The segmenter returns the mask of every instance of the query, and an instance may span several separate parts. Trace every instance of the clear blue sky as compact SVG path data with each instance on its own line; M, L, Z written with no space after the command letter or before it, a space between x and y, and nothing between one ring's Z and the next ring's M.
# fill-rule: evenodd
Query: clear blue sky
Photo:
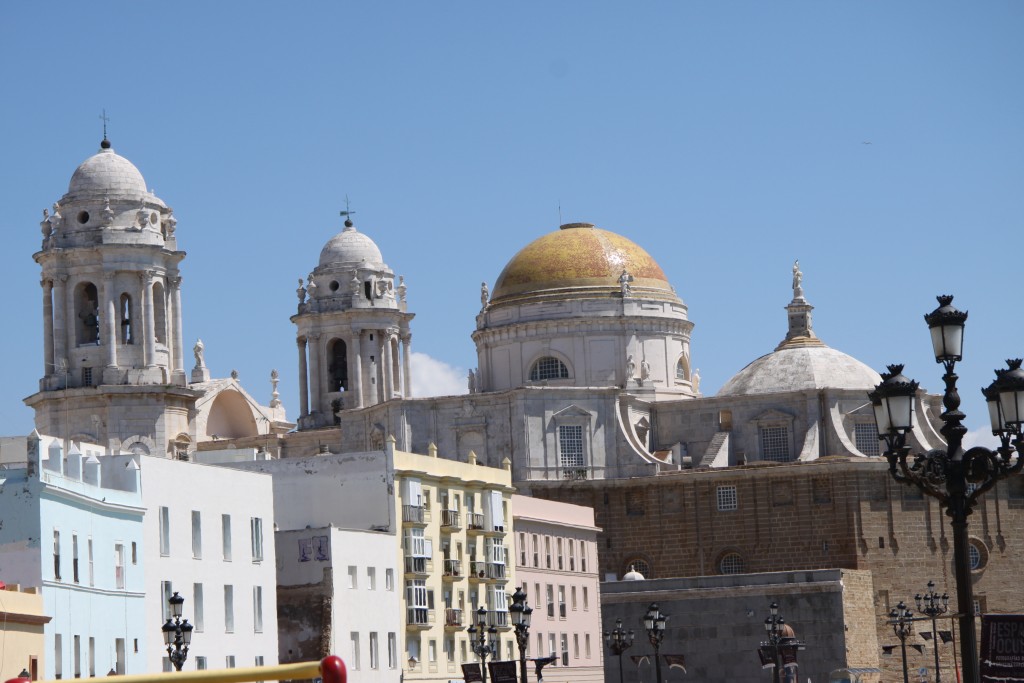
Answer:
M949 292L970 315L960 386L972 428L986 424L979 389L1006 358L1024 355L1020 303L1020 240L1024 203L1024 2L722 2L610 3L589 1L508 3L8 2L0 3L0 129L6 137L0 220L7 241L2 253L4 391L0 399L0 434L31 430L31 412L21 404L42 375L40 274L30 255L39 247L41 210L60 198L75 167L97 149L105 107L114 148L137 165L155 192L175 209L184 264L185 339L203 338L215 376L237 368L250 391L267 402L271 367L282 371L281 393L293 418L296 412L295 281L315 267L321 246L341 228L338 212L350 196L358 227L378 242L390 267L407 278L415 349L463 372L477 363L471 338L482 280L491 284L517 249L564 221L588 221L632 238L655 256L690 309L693 361L709 394L747 363L774 348L784 334L792 261L799 257L820 338L878 369L898 360L931 391L942 387L921 315L935 307L934 295Z

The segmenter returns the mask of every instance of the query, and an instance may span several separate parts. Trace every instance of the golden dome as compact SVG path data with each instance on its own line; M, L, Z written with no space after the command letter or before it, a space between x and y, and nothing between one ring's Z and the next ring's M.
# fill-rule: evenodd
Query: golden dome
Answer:
M546 294L573 294L583 293L600 296L609 296L621 293L620 278L625 270L632 279L629 284L635 296L646 298L661 298L678 299L659 265L644 249L623 236L596 228L590 223L570 223L531 242L510 260L497 279L491 299L492 304L504 300Z

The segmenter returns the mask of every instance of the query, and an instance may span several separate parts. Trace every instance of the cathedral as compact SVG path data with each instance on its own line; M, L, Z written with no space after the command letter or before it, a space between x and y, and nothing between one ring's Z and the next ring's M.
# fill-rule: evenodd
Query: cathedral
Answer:
M182 335L181 260L174 211L147 189L142 174L104 139L100 150L74 170L67 192L43 215L41 248L34 256L42 272L43 372L38 391L26 399L41 433L104 444L113 451L196 460L197 452L252 447L269 459L380 450L393 438L396 449L500 467L508 461L518 492L593 507L600 534L599 572L611 582L633 570L649 579L820 570L865 572L864 592L855 606L874 629L831 628L846 665L894 667L879 661L890 603L936 579L940 590L952 591L950 542L939 506L889 479L867 395L881 380L877 372L818 337L799 264L793 263L790 299L779 316L780 341L774 349L738 369L715 395L702 395L687 305L656 261L639 244L620 234L588 223L569 223L526 244L493 280L481 273L480 309L471 332L478 358L465 395L413 398L410 365L413 312L408 309L406 285L385 262L382 249L350 220L325 244L308 278L299 279L294 313L299 394L293 423L276 393L269 407L258 404L235 378L211 379L199 341L188 355ZM1020 538L1004 532L1024 522L1024 489L1019 478L998 484L983 500L971 526L977 611L990 596L1005 610L1022 609L1021 597L1003 589L1017 573ZM940 397L917 392L917 425L909 445L919 452L942 446ZM679 647L721 649L725 639L704 640L689 631Z

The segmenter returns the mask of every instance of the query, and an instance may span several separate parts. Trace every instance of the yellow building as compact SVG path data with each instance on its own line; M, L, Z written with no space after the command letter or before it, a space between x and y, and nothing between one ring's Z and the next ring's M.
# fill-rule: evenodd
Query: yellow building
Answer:
M403 572L404 601L403 622L406 644L403 665L405 681L445 681L462 678L461 665L478 661L468 627L479 621L478 609L485 608L486 638L494 641L496 652L490 659L519 659L508 608L509 599L515 587L514 563L507 547L513 537L510 503L512 494L510 462L506 459L503 468L480 466L472 452L467 463L438 457L433 445L426 456L394 450L396 518L402 520L399 566ZM394 438L388 440L388 449L394 449Z
M7 653L0 663L0 680L8 680L19 676L23 670L28 672L32 680L37 680L44 667L44 625L50 621L51 617L44 615L43 597L40 591L34 587L23 590L16 583L5 587L0 593L0 652Z

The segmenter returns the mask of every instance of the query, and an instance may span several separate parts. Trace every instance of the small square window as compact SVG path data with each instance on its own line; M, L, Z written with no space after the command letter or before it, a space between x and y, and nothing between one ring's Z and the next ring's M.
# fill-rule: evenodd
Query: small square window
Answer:
M738 501L736 485L729 485L727 486L721 486L717 487L717 509L720 511L729 511L738 509Z

